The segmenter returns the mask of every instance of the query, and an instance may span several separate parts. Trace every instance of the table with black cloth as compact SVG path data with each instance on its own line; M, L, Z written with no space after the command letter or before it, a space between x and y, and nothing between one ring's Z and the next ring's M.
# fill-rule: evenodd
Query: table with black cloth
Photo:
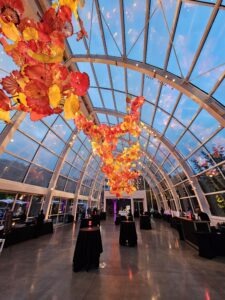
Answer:
M135 222L133 221L121 221L120 226L120 234L119 241L120 245L127 246L136 246L137 244L137 235L136 231Z
M85 270L87 271L92 268L98 269L99 265L99 261L100 255L103 252L101 236L99 227L91 227L89 228L81 228L79 231L73 258L73 272L77 272L81 270Z
M139 221L140 223L140 229L145 229L147 230L152 229L151 225L151 221L149 216L147 215L140 215Z

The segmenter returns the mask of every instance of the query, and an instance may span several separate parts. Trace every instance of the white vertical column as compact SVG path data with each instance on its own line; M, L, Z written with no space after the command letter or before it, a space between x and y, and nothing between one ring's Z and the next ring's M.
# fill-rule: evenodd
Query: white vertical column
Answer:
M106 209L106 204L105 191L104 192L104 201L103 210L105 213Z
M131 198L131 212L133 216L134 214L134 201L132 196Z
M147 211L147 201L146 192L144 193L143 204L144 212Z

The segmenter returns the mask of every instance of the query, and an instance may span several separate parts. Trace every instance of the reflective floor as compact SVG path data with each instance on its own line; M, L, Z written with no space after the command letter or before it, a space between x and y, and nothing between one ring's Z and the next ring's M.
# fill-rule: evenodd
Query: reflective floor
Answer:
M102 235L103 249L100 259L100 266L99 270L84 271L76 273L72 272L72 262L78 227L70 225L56 229L53 235L48 235L6 248L0 255L0 299L9 300L17 299L36 300L84 300L139 299L149 299L153 300L162 299L192 299L219 300L225 299L225 258L217 258L210 260L199 257L197 250L193 249L184 242L179 242L177 232L166 223L160 220L153 221L153 230L139 230L138 220L136 224L138 236L138 247L132 248L119 246L119 226L114 226L112 218L106 221L102 221L101 231Z

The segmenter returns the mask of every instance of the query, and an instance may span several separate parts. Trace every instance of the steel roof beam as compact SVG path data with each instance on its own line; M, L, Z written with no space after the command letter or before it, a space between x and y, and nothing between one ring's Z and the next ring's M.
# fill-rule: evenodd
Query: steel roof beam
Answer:
M225 108L216 101L206 93L194 86L188 82L184 82L181 78L178 77L173 74L161 69L157 68L157 67L136 61L117 57L100 55L77 55L71 57L66 64L68 66L72 63L77 62L81 62L100 63L114 65L122 67L131 69L142 73L158 80L164 84L166 84L176 89L199 104L203 108L209 112L212 116L218 120L223 127L225 127Z

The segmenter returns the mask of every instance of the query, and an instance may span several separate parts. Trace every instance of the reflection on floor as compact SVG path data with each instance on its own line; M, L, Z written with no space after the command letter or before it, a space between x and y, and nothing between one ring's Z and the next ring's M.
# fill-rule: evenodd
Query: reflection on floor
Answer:
M136 225L138 236L138 247L132 248L119 246L119 226L114 226L113 219L102 221L101 229L103 245L103 252L100 259L100 269L87 272L83 271L76 273L72 273L72 259L75 246L78 227L69 225L56 229L53 235L45 236L6 248L0 255L0 299L11 300L37 300L87 300L136 299L143 300L149 299L153 300L162 299L192 299L219 300L225 299L224 279L225 275L225 258L219 258L208 260L198 256L198 252L183 242L178 241L178 233L162 220L153 221L153 230L139 231L138 219Z

